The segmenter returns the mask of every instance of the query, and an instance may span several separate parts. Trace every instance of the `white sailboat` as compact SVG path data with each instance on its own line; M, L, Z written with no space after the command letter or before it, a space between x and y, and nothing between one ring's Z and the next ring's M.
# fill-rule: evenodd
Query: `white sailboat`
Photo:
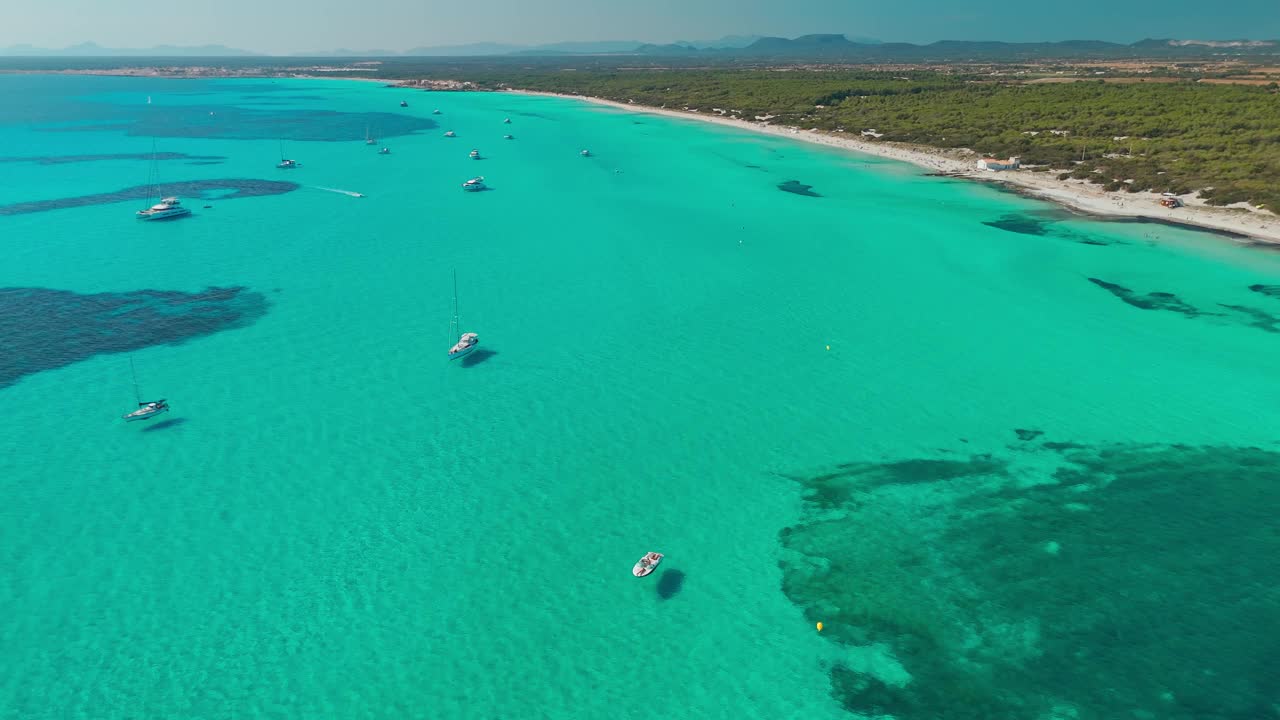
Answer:
M145 209L137 211L135 215L137 219L148 221L172 219L190 214L190 209L181 206L181 201L176 197L161 197L158 187L158 158L154 138L153 140L152 160L148 184L148 198L153 197L159 198L157 203Z
M128 422L151 419L170 410L166 398L153 401L142 401L136 377L136 372L132 358L130 358L130 364L137 405L137 409L124 415L123 419Z
M369 127L367 124L366 129L366 134L365 145L376 145L377 143L376 138L370 135Z
M301 164L294 160L285 158L283 148L283 141L280 139L280 161L276 166L277 168L284 169L294 169L301 166Z
M460 334L459 339L449 350L449 359L452 360L461 358L472 352L478 345L478 334L468 332ZM454 283L454 310L450 325L450 336L459 333L461 327L458 309L456 270L453 275Z

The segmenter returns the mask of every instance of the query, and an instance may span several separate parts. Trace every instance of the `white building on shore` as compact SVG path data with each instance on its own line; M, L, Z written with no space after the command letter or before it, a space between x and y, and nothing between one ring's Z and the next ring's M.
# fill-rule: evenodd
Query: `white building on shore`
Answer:
M1020 158L1016 157L1011 157L1007 160L1002 160L991 158L983 158L977 161L977 169L982 170L995 171L1016 170L1020 168Z

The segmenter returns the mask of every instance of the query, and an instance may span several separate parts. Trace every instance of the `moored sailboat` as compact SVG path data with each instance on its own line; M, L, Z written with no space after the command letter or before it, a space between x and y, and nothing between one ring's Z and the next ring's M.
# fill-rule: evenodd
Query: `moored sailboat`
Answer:
M301 164L294 160L285 158L283 148L283 142L281 139L280 144L280 161L276 166L277 168L284 169L294 169L301 166Z
M464 357L473 351L478 345L478 334L468 332L460 334L458 341L450 349L448 355L450 360L458 359ZM460 331L461 324L458 309L458 302L456 270L453 275L454 283L454 310L450 325L450 335L452 336Z
M136 377L136 372L132 358L130 358L130 364L137 405L137 409L121 417L127 422L151 419L170 410L166 398L152 401L142 401Z
M153 139L152 162L148 185L148 197L157 197L158 201L146 209L137 211L135 215L137 219L148 221L171 219L188 215L191 213L190 209L183 207L180 200L176 197L162 197L158 187L158 157Z

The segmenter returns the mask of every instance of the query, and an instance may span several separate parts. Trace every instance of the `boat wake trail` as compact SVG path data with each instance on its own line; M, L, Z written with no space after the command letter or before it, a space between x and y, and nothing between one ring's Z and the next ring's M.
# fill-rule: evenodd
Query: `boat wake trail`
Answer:
M316 186L311 186L316 189L346 195L352 197L361 198L366 196L358 192L340 189Z

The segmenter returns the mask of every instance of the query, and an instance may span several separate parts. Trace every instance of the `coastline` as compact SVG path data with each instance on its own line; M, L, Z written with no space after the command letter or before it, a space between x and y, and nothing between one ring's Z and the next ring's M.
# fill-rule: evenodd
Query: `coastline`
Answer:
M938 175L994 184L1019 194L1047 201L1084 214L1106 218L1153 222L1212 231L1246 243L1280 244L1280 215L1244 207L1214 207L1195 197L1183 197L1184 207L1170 209L1159 206L1160 194L1152 192L1106 192L1098 185L1079 180L1058 180L1055 172L1007 171L997 172L976 170L975 163L978 156L970 151L942 149L902 143L874 142L842 134L774 125L709 114L626 103L588 96L511 89L504 91L516 94L574 99L627 111L702 121L909 163Z
M506 88L497 92L578 100L625 111L701 121L811 143L912 164L935 175L987 183L1017 194L1049 202L1071 211L1098 218L1156 223L1211 232L1247 245L1280 246L1280 215L1239 203L1226 207L1212 206L1192 195L1179 197L1184 206L1172 209L1159 206L1160 194L1147 191L1135 193L1103 190L1099 185L1076 179L1058 180L1056 171L1038 172L1027 170L991 172L976 169L977 154L968 149L947 149L915 144L867 140L852 134L774 125L766 121L751 121L722 115L628 103L592 96ZM7 70L6 74L64 74L187 79L196 78L249 77L344 80L422 91L485 92L470 82L451 80L401 80L371 76L378 71L370 67L370 77L333 77L325 74L329 70L349 72L351 68L343 66L314 66L289 72L265 73L258 67L235 73L214 67L186 68L177 73L174 68L148 66L86 70Z

